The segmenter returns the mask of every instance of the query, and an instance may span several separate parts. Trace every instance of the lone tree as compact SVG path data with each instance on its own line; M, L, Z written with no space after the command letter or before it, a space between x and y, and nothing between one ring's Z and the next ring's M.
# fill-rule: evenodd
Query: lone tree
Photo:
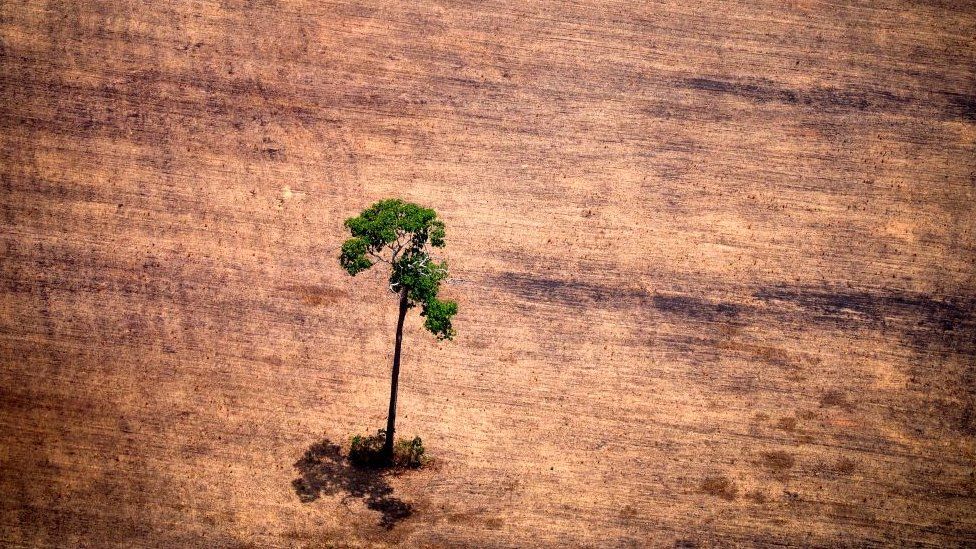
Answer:
M437 296L441 281L448 276L447 263L433 261L427 245L440 248L444 246L445 228L434 210L396 199L388 199L377 202L362 212L359 216L347 219L344 223L353 236L343 243L339 263L349 274L354 276L380 262L390 266L389 291L399 295L399 313L396 331L388 418L383 453L386 460L392 460L393 454L398 380L404 320L408 309L420 305L425 327L440 340L453 339L452 317L458 312L457 302L440 300Z

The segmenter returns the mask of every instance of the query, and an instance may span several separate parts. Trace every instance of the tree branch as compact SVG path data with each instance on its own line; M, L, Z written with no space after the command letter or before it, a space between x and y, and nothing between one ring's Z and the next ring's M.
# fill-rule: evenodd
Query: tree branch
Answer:
M391 264L392 263L381 256L371 251L367 252L374 258L382 262L389 264Z
M404 248L405 243L401 242L401 239L403 236L402 232L398 230L398 236L396 241L396 245L395 250L392 245L390 245L392 252L391 263L396 261L397 257Z

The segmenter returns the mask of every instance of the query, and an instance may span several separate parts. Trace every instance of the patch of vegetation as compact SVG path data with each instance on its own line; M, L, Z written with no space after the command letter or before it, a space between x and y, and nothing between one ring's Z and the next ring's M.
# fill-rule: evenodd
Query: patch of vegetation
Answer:
M700 490L704 493L722 498L728 501L733 501L737 497L738 489L732 480L723 475L717 475L704 478L700 485Z
M386 434L385 430L378 430L376 435L356 435L351 439L348 460L355 466L362 468L376 468L385 466L389 464L387 459L383 452L383 448L385 444Z
M427 460L424 455L425 449L419 436L416 436L410 440L400 438L396 443L394 447L394 464L399 467L410 468L420 468Z
M416 469L428 462L429 458L425 457L425 449L419 436L412 439L400 439L395 443L392 458L388 456L384 450L386 443L386 431L381 429L374 435L356 435L351 439L348 459L352 465L364 469L387 468L387 467Z

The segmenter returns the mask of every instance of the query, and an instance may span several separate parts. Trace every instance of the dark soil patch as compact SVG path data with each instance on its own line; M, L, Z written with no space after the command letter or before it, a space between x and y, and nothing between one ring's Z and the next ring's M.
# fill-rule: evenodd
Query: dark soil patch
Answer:
M732 480L723 475L705 477L700 484L700 492L719 497L728 501L732 501L736 499L738 493L738 489Z
M848 411L853 410L854 406L847 398L843 392L835 390L831 390L823 394L820 401L821 407L838 407Z

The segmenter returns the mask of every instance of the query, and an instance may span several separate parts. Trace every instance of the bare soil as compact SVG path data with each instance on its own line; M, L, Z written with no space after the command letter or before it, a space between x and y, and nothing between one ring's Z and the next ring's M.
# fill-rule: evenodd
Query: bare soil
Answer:
M610 546L973 546L976 541L976 6L968 0L837 3L813 1L514 2L42 1L6 0L0 11L0 545L52 547ZM433 206L449 224L446 257L454 275L443 294L460 302L456 341L436 343L413 312L407 321L398 435L421 435L434 465L404 474L351 472L341 457L349 436L383 427L397 303L380 271L349 278L336 263L345 218L390 195Z

